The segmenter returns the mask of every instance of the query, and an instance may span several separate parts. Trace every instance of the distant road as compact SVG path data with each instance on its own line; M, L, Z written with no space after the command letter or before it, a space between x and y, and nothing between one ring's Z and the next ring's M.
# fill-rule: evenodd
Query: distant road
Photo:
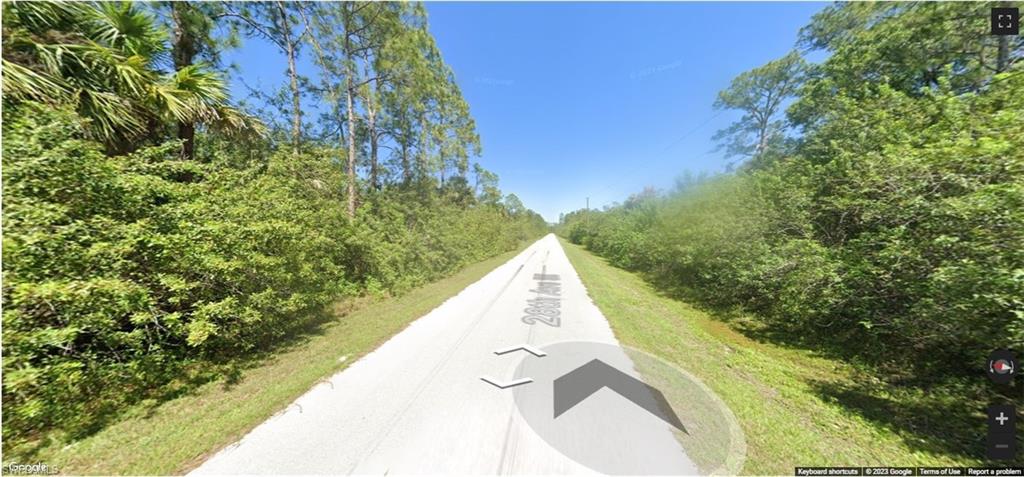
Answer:
M593 303L554 235L547 236L414 323L371 353L297 399L288 409L260 425L238 442L224 449L192 472L196 474L592 474L601 469L579 463L553 447L528 424L515 405L514 395L552 388L551 378L501 388L480 378L487 377L498 385L511 385L531 377L514 375L521 360L535 360L536 366L554 362L522 350L499 354L494 352L529 343L535 351L552 342L589 341L617 344L609 325ZM694 474L698 471L676 441L669 425L655 418L631 416L623 434L631 437L604 450L600 446L615 440L587 427L565 430L578 433L583 452L598 453L624 474ZM608 414L601 403L623 399L604 388L554 421L567 427L600 423ZM557 303L557 312L539 312L538 300Z

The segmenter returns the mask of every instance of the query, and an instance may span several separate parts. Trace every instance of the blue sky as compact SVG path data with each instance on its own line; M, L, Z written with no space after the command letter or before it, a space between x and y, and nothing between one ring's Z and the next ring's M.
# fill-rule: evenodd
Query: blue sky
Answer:
M713 151L712 134L738 116L730 112L718 114L711 108L716 95L735 75L781 56L793 48L799 30L825 3L495 3L427 2L430 26L446 61L451 66L474 117L482 140L483 155L475 160L499 175L503 191L517 194L527 206L553 222L560 214L584 207L587 196L595 209L621 200L647 186L670 188L678 174L722 171L727 161ZM284 60L267 46L251 41L225 58L238 64L249 85L277 86L284 83ZM307 58L299 64L313 67ZM235 84L236 97L243 89Z

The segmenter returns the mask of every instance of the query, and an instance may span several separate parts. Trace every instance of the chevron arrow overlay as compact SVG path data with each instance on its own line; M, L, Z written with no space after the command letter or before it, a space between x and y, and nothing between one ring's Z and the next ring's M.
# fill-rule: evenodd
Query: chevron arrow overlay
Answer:
M527 344L523 344L501 349L494 351L494 354L499 355L521 350L527 351L537 357L542 357L546 356L546 353L534 347Z
M533 381L531 378L522 378L502 383L498 381L494 378L489 376L482 376L480 379L501 389L504 389L520 385L529 383Z
M672 410L662 392L631 376L599 360L595 359L554 380L553 386L554 418L558 417L602 388L607 387L618 394L683 432L687 432L679 418Z

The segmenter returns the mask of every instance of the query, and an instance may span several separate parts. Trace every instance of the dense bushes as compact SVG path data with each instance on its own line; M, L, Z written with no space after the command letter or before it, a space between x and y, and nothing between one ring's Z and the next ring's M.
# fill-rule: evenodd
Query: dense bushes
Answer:
M837 106L826 123L808 132L801 147L770 165L685 186L665 195L644 194L603 212L578 212L568 215L562 230L571 239L625 267L647 272L652 280L691 299L717 306L739 306L754 313L771 330L810 344L832 345L848 356L886 369L891 378L932 378L976 374L980 362L993 347L1020 347L1024 334L1024 75L1000 75L984 90L971 95L937 91L917 98L882 86L869 97L831 97Z
M821 64L809 65L785 122L797 134L767 153L760 152L738 172L683 186L662 196L648 193L602 212L579 212L567 215L562 232L619 265L643 271L658 284L688 298L713 306L738 307L754 313L764 332L836 351L851 359L871 364L892 380L919 379L925 381L976 374L985 355L994 347L1019 347L1024 340L1024 81L1019 59L1023 42L1005 38L998 44L978 35L985 20L963 4L838 4L825 8L801 34L801 46L831 52ZM774 118L757 100L773 85L764 67L745 74L761 77L760 89L744 90L746 83L736 82L729 88L750 94L743 118ZM906 50L908 36L928 48Z
M501 205L457 205L436 196L383 192L368 198L355 221L345 215L339 167L310 153L298 156L280 152L263 165L233 168L215 159L205 163L177 160L179 144L144 148L128 156L106 157L101 144L88 140L74 114L26 103L5 111L3 152L4 444L54 427L75 434L87 432L125 404L168 391L164 384L203 378L214 364L257 351L305 323L329 301L356 294L397 292L450 273L466 264L510 249L542 233L546 225L532 212L513 216Z
M547 224L512 196L502 201L496 175L469 161L481 152L470 110L428 30L423 5L401 3L307 2L246 3L181 1L166 3L98 2L10 2L3 4L3 434L4 450L18 453L53 436L73 439L93 430L139 399L157 402L221 374L236 376L237 365L269 349L314 320L328 302L353 295L398 293L540 236ZM244 37L269 41L290 65L285 84L249 89L256 104L243 108L231 100L221 54ZM296 60L317 51L316 69ZM303 111L307 98L318 107Z

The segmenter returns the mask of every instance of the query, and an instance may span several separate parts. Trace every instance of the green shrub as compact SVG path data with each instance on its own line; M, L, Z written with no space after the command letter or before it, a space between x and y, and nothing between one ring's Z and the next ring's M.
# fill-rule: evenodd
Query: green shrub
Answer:
M712 306L741 307L752 312L772 330L810 344L841 348L850 358L874 364L896 379L907 378L905 362L915 362L914 374L924 380L976 374L977 359L996 347L1019 347L1024 340L1024 154L1024 77L1005 75L982 94L960 96L939 92L918 99L884 87L870 97L835 97L833 103L846 105L808 136L800 153L754 171L714 178L647 202L646 208L619 206L606 211L570 214L562 229L569 239L609 258L616 265L643 271L656 283L685 297Z
M160 397L178 387L216 376L219 364L259 353L302 326L334 299L366 293L396 293L451 273L468 264L515 248L521 241L538 237L546 227L534 213L511 218L504 208L482 204L462 207L431 194L423 198L399 191L386 191L370 198L354 221L345 215L340 167L313 151L301 155L280 152L261 164L239 166L228 161L195 162L177 160L178 143L145 148L127 156L107 157L100 144L87 140L74 114L26 103L15 110L5 110L3 153L4 375L3 388L5 445L58 428L73 438L94 429L135 401Z

